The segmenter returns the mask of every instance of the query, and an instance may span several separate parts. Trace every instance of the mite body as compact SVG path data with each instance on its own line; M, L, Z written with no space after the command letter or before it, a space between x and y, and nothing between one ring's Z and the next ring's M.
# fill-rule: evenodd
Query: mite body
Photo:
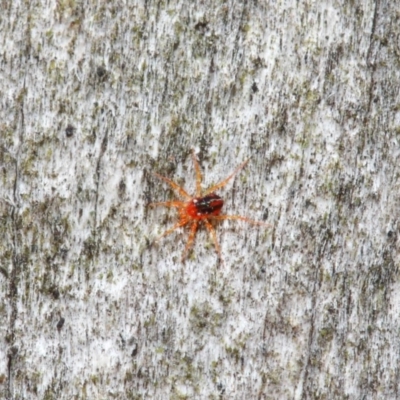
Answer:
M222 209L224 202L222 198L214 193L212 193L203 197L197 197L190 201L187 206L187 212L193 219L197 219L199 220L219 215Z
M224 202L222 198L214 192L222 188L242 169L247 165L248 160L239 165L227 178L222 181L203 191L201 187L202 176L198 162L193 150L192 155L196 176L196 192L194 196L189 195L184 189L168 178L155 173L154 175L168 184L173 189L177 192L180 197L184 199L183 201L178 200L152 203L148 205L152 207L161 206L176 208L179 215L179 221L160 236L158 240L165 236L170 234L180 228L190 224L189 237L182 256L183 262L193 244L197 230L200 224L203 224L209 232L214 244L220 260L222 260L221 251L213 224L215 221L228 220L240 220L255 225L271 226L270 225L259 221L252 220L246 217L238 215L220 215Z

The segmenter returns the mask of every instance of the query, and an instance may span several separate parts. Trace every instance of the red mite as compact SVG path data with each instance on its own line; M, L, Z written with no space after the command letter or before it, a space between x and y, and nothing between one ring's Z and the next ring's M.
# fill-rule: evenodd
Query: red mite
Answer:
M173 227L169 229L156 240L160 240L163 237L188 224L191 224L188 241L184 250L182 257L183 262L193 244L199 224L204 223L214 243L219 259L221 259L221 252L214 227L210 221L217 220L240 220L256 225L271 226L268 224L237 215L220 215L224 202L222 198L215 193L215 191L225 186L231 178L232 178L242 169L246 166L249 160L247 160L240 165L224 180L214 185L203 192L201 191L202 175L200 169L194 150L192 150L192 155L196 176L196 192L195 197L190 196L184 189L169 179L153 172L155 176L169 184L185 201L174 201L150 203L149 207L160 206L173 207L178 209L179 216L179 220Z

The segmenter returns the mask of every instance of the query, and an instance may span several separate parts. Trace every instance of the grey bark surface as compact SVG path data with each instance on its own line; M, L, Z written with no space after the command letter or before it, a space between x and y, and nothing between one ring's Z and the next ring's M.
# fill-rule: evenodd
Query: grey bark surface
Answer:
M0 334L0 398L11 399L395 399L400 397L399 165L400 145L400 10L398 2L372 1L212 1L198 2L176 1L90 2L49 0L3 2L0 20ZM269 229L236 221L215 224L224 262L219 264L212 240L205 229L200 229L186 263L180 261L189 233L184 228L155 243L155 239L177 221L175 209L147 208L150 201L169 201L178 195L150 172L167 176L194 194L195 178L190 149L198 154L206 187L225 178L242 162L250 157L249 165L218 193L225 198L224 213L243 215L272 224Z

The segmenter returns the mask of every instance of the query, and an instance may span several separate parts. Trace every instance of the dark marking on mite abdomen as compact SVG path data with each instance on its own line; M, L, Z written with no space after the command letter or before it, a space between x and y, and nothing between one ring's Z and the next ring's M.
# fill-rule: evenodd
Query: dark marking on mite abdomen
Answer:
M193 202L195 206L197 213L201 215L218 214L222 208L223 204L224 203L222 198L217 195L213 193L210 194L204 197L194 199Z

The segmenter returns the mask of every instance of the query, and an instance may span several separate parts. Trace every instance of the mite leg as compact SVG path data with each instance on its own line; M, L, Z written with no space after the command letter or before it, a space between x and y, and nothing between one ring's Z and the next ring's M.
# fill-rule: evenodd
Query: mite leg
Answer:
M220 215L216 216L211 216L210 219L217 220L239 220L255 225L259 225L268 227L272 227L272 225L270 224L259 221L253 220L246 217L241 216L237 215Z
M173 189L183 197L187 199L191 199L191 196L181 187L174 182L167 178L156 173L152 172L153 175L169 184Z
M232 178L242 169L246 166L249 161L249 159L248 159L236 168L232 174L230 175L224 180L208 189L207 190L204 195L206 195L212 193L225 186L231 178Z
M168 207L174 207L178 208L183 207L185 203L180 201L170 201L166 202L157 202L149 203L148 206L149 207L163 206Z
M221 251L216 234L215 230L211 223L208 220L204 219L204 222L209 233L213 241L220 261L222 261Z
M196 177L196 196L199 197L201 196L201 188L202 176L199 164L195 154L194 149L192 149L192 156L195 169Z
M198 225L198 221L194 221L191 226L189 236L188 241L185 247L181 260L183 263L189 251L193 244L195 236L197 231Z
M176 230L177 229L185 225L190 221L186 220L182 220L177 223L171 228L169 229L156 239L156 242L159 242L161 238L170 234Z

